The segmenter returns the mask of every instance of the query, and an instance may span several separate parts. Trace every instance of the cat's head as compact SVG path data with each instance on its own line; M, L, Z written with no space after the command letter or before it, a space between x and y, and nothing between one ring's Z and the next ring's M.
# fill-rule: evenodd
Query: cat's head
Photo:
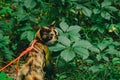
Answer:
M55 28L55 21L53 21L51 25L44 27L39 27L41 28L37 31L36 36L36 38L40 40L38 41L40 41L44 44L49 45L55 42L56 40L57 42L58 37L58 33L56 29Z

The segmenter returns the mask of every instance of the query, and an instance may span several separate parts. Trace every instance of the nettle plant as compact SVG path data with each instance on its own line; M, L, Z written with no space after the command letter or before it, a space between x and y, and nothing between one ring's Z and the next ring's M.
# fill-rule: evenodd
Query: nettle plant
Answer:
M56 45L50 47L51 51L53 51L57 54L60 54L57 57L56 61L58 68L62 67L66 68L65 65L67 66L69 66L66 64L64 64L63 60L69 64L69 63L73 65L71 66L76 66L79 68L75 69L79 72L82 71L82 73L79 73L75 74L77 76L84 75L90 76L91 80L92 79L101 79L101 78L105 79L109 79L110 75L117 74L115 75L119 75L120 68L119 67L120 61L119 56L120 58L120 47L119 49L120 43L116 41L115 41L111 38L110 37L106 37L97 41L92 43L87 40L82 39L82 37L80 33L83 29L84 28L77 25L70 26L64 21L62 21L59 26L61 26L57 29L59 33L59 36L58 41ZM64 79L74 74L73 72L71 75L71 71L67 69L69 68L67 67L66 72L64 71L60 73L57 73L57 78ZM76 65L74 65L74 61L79 61L78 64L78 66ZM117 76L114 76L110 78L113 79L118 78ZM80 79L86 78L85 77L85 76L81 76ZM90 75L94 75L94 77L93 77ZM62 61L61 58L63 59ZM99 77L97 76L100 75ZM72 70L72 67L71 68ZM70 72L70 75L69 74ZM110 74L107 74L108 73Z
M90 51L99 52L99 50L93 46L90 42L86 40L83 40L79 37L81 37L79 32L81 31L82 27L81 27L77 25L69 26L66 22L62 21L60 24L60 28L58 28L59 35L58 39L58 43L54 46L50 47L51 50L55 52L60 52L60 54L61 58L62 58L67 62L68 62L74 59L77 55L81 56L82 59L87 59L89 56L89 49Z
M9 36L5 36L2 34L0 34L0 48L1 52L0 53L0 57L4 58L8 58L6 59L11 60L13 55L14 55L13 51L8 48L11 41L10 42ZM14 46L12 46L12 49L16 47ZM0 61L1 64L3 62L1 61Z

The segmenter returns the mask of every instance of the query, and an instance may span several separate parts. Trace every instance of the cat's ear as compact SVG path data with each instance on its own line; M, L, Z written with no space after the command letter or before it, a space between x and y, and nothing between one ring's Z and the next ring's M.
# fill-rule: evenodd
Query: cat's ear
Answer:
M36 37L40 39L41 40L42 40L41 35L43 34L41 33L45 31L45 28L41 26L37 32L36 33Z
M40 30L44 30L44 27L42 26L41 25Z
M36 38L40 39L41 41L40 29L36 32Z
M50 25L49 27L52 28L56 27L55 26L55 21L53 21Z

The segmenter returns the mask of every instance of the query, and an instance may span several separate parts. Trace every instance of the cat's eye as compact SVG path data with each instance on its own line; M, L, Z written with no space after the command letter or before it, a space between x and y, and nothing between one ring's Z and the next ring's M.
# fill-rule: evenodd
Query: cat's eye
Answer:
M55 34L50 34L50 36L53 36Z

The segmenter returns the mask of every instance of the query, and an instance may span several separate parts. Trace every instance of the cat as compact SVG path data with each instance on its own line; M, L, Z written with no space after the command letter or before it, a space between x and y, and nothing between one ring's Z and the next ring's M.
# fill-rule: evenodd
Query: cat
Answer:
M58 37L58 33L54 26L55 22L52 22L52 24L48 26L44 27L39 27L41 28L37 31L35 39L38 41L34 44L34 49L29 52L27 56L26 60L24 64L22 64L21 68L18 73L18 77L17 80L45 80L45 74L44 69L46 60L46 56L48 48L48 45L52 44L57 41Z

